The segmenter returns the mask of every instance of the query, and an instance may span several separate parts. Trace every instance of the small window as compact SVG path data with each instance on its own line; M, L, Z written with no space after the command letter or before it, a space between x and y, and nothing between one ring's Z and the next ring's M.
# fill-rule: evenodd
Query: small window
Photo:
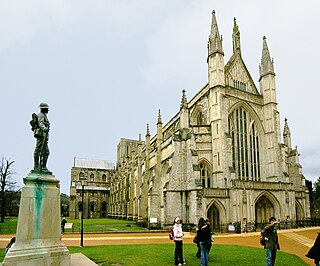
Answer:
M81 212L82 212L83 207L82 209L82 203L80 202L78 202L78 211Z
M94 174L92 172L90 176L90 181L93 182L94 180Z
M90 210L91 212L95 212L95 204L96 203L92 202L90 204Z
M102 176L102 181L104 181L105 183L106 179L106 175L104 173Z

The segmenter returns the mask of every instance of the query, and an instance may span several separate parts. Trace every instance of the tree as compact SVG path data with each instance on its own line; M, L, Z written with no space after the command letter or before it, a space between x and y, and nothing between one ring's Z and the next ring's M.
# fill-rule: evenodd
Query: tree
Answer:
M314 194L312 181L306 179L306 186L309 192L309 195L310 209L312 215L314 209L313 206L313 202Z
M14 161L11 161L3 157L2 156L0 163L0 222L4 223L5 217L7 212L8 204L7 205L9 199L8 197L9 193L7 192L11 191L14 191L16 183L16 182L12 180L12 178L15 173L13 170L13 167Z
M67 194L61 193L60 196L61 211L61 215L65 217L69 216L69 196Z
M318 180L314 182L314 187L313 202L313 206L314 210L320 210L320 177L318 177Z

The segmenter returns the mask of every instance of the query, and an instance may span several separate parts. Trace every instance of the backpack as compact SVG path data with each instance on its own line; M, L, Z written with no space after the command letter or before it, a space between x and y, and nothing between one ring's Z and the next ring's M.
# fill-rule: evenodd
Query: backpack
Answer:
M260 235L260 244L265 247L267 242L268 242L269 238L268 240L267 233L268 232L264 229L262 229Z
M169 238L170 240L174 240L174 233L173 228L172 228L169 233Z

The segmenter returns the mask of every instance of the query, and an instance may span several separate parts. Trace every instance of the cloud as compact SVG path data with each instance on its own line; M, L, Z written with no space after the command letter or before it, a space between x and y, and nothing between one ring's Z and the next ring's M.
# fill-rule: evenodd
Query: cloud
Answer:
M0 49L8 49L14 46L31 42L33 38L39 34L43 34L48 33L52 34L51 30L57 27L61 27L67 23L69 15L68 9L64 0L57 0L53 1L47 0L40 1L34 0L23 1L17 0L12 0L8 1L1 1L0 6Z

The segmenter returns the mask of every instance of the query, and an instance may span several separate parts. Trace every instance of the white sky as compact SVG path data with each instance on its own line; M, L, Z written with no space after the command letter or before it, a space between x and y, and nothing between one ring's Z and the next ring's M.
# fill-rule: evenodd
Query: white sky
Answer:
M306 178L314 181L320 174L320 149L318 113L316 109L319 97L319 73L320 51L319 46L320 2L315 0L297 1L227 0L163 0L159 1L139 0L94 0L54 0L12 0L0 2L0 112L2 117L0 135L0 155L15 161L16 179L19 185L33 166L34 139L29 124L32 112L38 112L39 102L47 102L51 108L48 116L51 123L49 168L61 182L61 192L69 194L70 173L74 157L116 161L116 147L121 137L137 139L140 132L143 140L148 122L153 137L159 108L165 125L179 110L182 89L185 87L188 101L207 83L207 43L211 22L211 12L215 8L220 32L224 39L225 63L231 58L233 17L237 18L241 36L242 56L258 88L258 67L261 56L263 34L267 37L268 46L275 63L278 101L282 128L284 118L287 118L292 136L292 146L298 145L300 160Z

